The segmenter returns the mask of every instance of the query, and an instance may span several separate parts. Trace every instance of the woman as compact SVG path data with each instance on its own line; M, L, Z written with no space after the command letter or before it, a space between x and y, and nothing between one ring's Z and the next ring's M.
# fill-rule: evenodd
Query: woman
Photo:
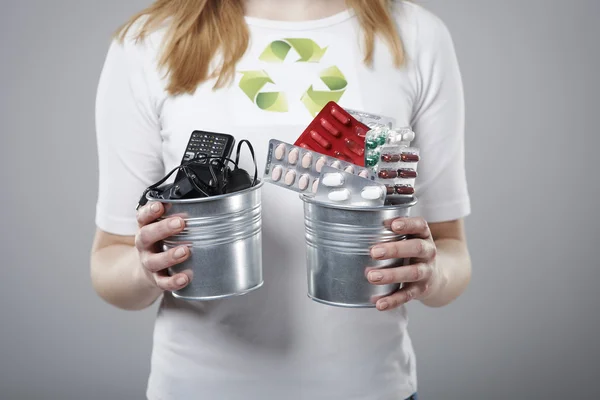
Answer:
M105 301L124 309L143 309L163 295L155 326L151 373L146 396L150 399L403 399L416 395L416 363L407 329L406 302L417 299L434 308L448 304L463 292L470 278L470 261L461 221L470 211L464 166L464 125L462 84L451 38L441 20L419 6L403 1L367 0L160 0L130 21L111 45L100 80L97 101L97 133L99 150L100 184L96 221L98 228L92 252L91 271L94 288ZM174 298L169 292L186 286L190 279L185 273L169 277L165 269L191 256L186 246L158 254L155 243L185 228L182 219L174 218L156 222L165 210L160 203L147 204L135 213L134 206L144 189L178 164L193 129L228 133L254 144L261 170L270 137L292 143L318 110L313 102L302 101L312 94L309 89L332 93L341 106L396 118L397 126L412 126L422 155L417 183L418 205L410 218L396 220L391 229L412 236L405 242L374 246L372 258L412 257L412 265L368 274L372 285L405 282L404 289L377 301L377 310L344 309L321 305L306 299L303 210L296 193L270 185L263 186L263 253L265 286L247 295L214 302L187 302ZM258 91L280 93L278 103L264 105L240 83L247 71L259 71L268 77ZM321 78L323 71L333 69L346 84L331 90ZM284 51L272 51L275 40Z

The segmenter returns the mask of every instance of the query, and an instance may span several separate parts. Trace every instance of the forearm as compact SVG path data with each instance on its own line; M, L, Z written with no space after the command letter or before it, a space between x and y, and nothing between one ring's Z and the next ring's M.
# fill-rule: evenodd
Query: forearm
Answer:
M436 265L440 277L435 282L431 291L431 295L421 300L423 304L432 307L442 307L452 302L464 292L470 281L471 275L471 263L469 253L466 245L463 241L455 239L445 238L445 239L434 240L437 248Z
M94 288L100 297L109 303L117 307L128 310L139 310L150 306L161 295L161 290L152 284L149 277L144 273L139 260L139 254L134 247L124 244L115 244L92 252L91 263L91 277Z

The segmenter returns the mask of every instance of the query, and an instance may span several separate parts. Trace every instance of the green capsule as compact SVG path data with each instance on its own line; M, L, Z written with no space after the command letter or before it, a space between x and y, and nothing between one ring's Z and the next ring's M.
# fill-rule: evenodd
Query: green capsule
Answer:
M371 153L367 155L366 160L366 164L368 167L372 167L376 165L378 163L379 159L379 153Z
M381 135L377 137L377 144L380 145L385 145L387 140L387 134L381 134Z
M366 141L366 145L367 149L374 149L378 147L378 142L377 138L368 138Z

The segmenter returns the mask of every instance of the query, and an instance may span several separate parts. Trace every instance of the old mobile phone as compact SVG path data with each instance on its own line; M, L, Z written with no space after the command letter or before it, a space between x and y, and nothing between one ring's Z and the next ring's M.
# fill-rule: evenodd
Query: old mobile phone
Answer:
M235 142L234 136L226 134L196 130L192 132L184 154L182 159L181 164L189 163L191 161L198 160L189 165L190 168L201 181L214 185L216 182L211 182L213 178L209 166L212 165L213 171L217 177L222 175L225 167L227 163L225 159L230 158ZM174 180L177 181L185 177L185 173L180 170Z

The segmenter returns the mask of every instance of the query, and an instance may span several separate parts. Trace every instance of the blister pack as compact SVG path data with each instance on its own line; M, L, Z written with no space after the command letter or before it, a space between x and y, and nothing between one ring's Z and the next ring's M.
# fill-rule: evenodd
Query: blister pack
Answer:
M395 119L389 117L385 117L380 115L355 110L346 108L346 111L360 122L372 129L380 127L387 127L388 129L392 129L396 123Z
M365 146L366 150L365 155L365 165L370 168L375 167L379 161L383 145L392 144L409 147L415 136L414 133L410 128L405 128L389 129L384 127L371 129L367 134L365 142Z
M324 167L328 166L352 174L369 179L373 176L365 167L357 165L312 151L304 148L286 143L275 139L271 139L269 144L264 176L264 181L302 193L316 193L318 185L319 178Z
M357 120L342 108L332 101L322 109L295 142L294 145L300 147L342 160L360 166L364 166L365 142L365 138L369 127Z
M414 193L414 186L417 175L417 167L420 156L417 148L394 144L381 146L381 152L377 163L371 170L376 176L376 180L386 186L387 200L393 200L394 197L401 196L412 196Z
M323 167L315 197L315 200L332 204L370 207L383 206L386 198L386 187L382 184L370 179L355 175L327 166Z

